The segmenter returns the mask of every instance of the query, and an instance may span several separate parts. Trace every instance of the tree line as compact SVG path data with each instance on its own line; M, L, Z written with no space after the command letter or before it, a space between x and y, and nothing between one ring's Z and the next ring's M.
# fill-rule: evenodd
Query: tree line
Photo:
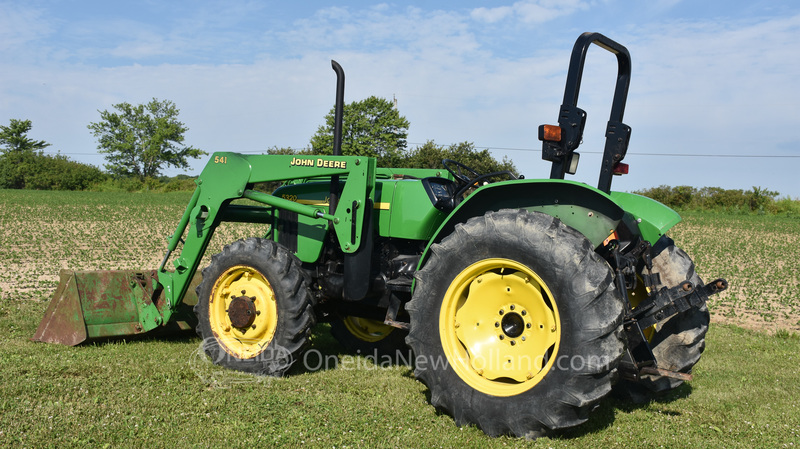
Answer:
M651 198L674 209L683 210L697 210L732 213L770 215L783 215L800 217L800 201L786 197L778 198L779 192L769 190L765 188L755 186L748 190L736 189L725 189L717 187L709 187L697 188L689 186L667 186L660 186L633 192Z
M89 124L88 128L96 139L98 152L105 157L104 171L97 167L69 160L66 156L45 154L42 150L52 145L44 141L32 140L26 136L33 126L30 120L11 119L9 126L0 126L0 188L54 190L158 190L191 189L195 186L188 177L165 178L161 173L167 167L188 168L189 159L208 155L206 151L183 144L188 127L178 119L180 110L171 101L154 99L146 104L132 105L126 102L113 105L113 110L99 111L101 120ZM372 97L344 105L342 154L376 157L379 167L440 168L442 159L454 159L473 167L480 172L509 171L517 173L514 163L505 158L499 162L486 150L478 150L472 143L466 142L445 146L430 141L409 150L407 142L409 123L387 99ZM264 151L268 154L331 154L333 145L334 110L333 107L304 149L271 148Z
M179 111L172 101L154 99L150 102L134 106L128 103L121 103L114 105L115 112L100 111L101 120L87 126L98 141L98 152L106 157L105 172L95 166L74 161L61 154L45 154L43 150L52 145L48 142L33 140L27 136L32 127L31 120L11 119L8 126L0 126L0 188L13 189L58 190L82 190L109 187L125 190L139 190L143 188L160 187L165 184L160 172L166 167L188 168L188 159L206 155L204 151L183 144L187 127L177 119ZM179 177L166 185L181 186L189 184Z
M99 168L69 160L66 156L60 154L48 155L43 153L43 149L52 145L44 141L30 139L27 135L33 125L30 120L11 119L8 126L0 126L0 184L0 188L15 189L59 190L84 190L104 179L105 175Z
M180 111L172 101L154 99L146 104L133 105L125 102L113 105L113 111L99 111L101 119L86 126L97 140L98 152L106 157L105 171L95 166L74 161L61 154L45 154L43 150L51 146L48 142L30 139L27 135L33 126L30 120L11 119L8 126L0 125L0 188L14 189L63 190L191 190L195 187L192 176L180 175L171 179L161 175L166 167L187 168L189 159L208 155L205 151L184 144L187 126L177 118ZM518 170L510 159L497 160L485 149L479 150L470 141L444 146L431 141L410 149L407 142L409 122L388 99L373 96L343 106L342 154L375 157L379 167L442 168L442 159L453 159L473 168L480 173L508 171L518 175ZM654 199L670 207L681 210L704 210L746 213L800 215L800 201L778 197L779 193L758 187L747 190L728 190L716 187L660 186L634 192ZM272 147L265 150L265 154L333 154L334 108L331 108L307 146L301 149Z

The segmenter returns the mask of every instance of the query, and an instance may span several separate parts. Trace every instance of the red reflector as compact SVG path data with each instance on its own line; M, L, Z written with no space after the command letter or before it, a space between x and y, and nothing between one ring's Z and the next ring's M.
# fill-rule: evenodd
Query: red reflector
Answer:
M618 162L614 164L613 170L613 174L615 175L619 175L628 174L629 170L629 165L624 163Z
M542 125L540 129L540 140L546 141L559 142L561 141L562 131L561 126L549 125Z

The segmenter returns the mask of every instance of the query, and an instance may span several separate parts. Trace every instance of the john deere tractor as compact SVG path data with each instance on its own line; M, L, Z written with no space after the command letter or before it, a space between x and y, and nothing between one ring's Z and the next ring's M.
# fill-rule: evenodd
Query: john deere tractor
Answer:
M665 233L681 219L676 212L648 198L610 190L613 176L628 172L625 157L632 128L622 123L632 66L627 48L598 33L584 33L575 42L557 125L542 125L538 130L543 159L552 164L550 179L522 179L509 172L480 173L458 161L443 160L441 169L378 168L374 158L340 155L345 72L333 61L337 77L333 155L247 155L225 152L214 153L196 181L197 185L158 268L150 271L61 272L62 281L33 339L73 345L86 341L195 327L211 360L230 369L271 376L282 376L301 359L317 322L330 322L331 333L347 348L367 354L412 354L416 377L430 389L431 404L451 415L458 425L474 424L490 435L534 436L585 422L590 411L614 388L638 396L671 390L687 380L703 352L709 320L706 298L728 286L723 278L704 285L691 260ZM587 113L577 105L586 52L593 43L617 56L618 71L597 188L564 178L576 172ZM215 230L223 222L263 223L263 234L227 244L199 274L199 265ZM278 181L284 184L272 193L260 192L255 186Z

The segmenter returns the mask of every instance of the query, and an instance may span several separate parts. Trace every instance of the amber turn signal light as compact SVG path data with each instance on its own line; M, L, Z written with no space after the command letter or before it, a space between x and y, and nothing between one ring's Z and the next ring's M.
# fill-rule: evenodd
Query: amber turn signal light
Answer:
M554 125L541 125L539 128L539 140L543 141L560 142L562 137L562 131L561 127Z

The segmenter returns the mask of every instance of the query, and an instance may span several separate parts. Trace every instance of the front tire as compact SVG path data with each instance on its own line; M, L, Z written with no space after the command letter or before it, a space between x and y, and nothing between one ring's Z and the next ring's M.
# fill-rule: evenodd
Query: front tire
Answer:
M491 436L506 434L535 437L549 430L582 424L601 398L608 394L624 349L622 330L624 304L614 285L612 270L583 235L549 215L521 210L502 210L474 218L456 227L453 233L431 247L431 255L417 275L416 290L407 306L411 319L410 335L407 339L415 354L415 376L429 387L432 405L452 415L458 425L474 424Z
M307 281L297 258L287 249L274 241L258 238L237 241L225 247L221 253L212 256L211 263L203 272L203 282L197 287L198 303L194 309L198 319L198 334L204 339L204 350L214 363L228 368L261 375L280 376L285 374L308 344L315 319Z

